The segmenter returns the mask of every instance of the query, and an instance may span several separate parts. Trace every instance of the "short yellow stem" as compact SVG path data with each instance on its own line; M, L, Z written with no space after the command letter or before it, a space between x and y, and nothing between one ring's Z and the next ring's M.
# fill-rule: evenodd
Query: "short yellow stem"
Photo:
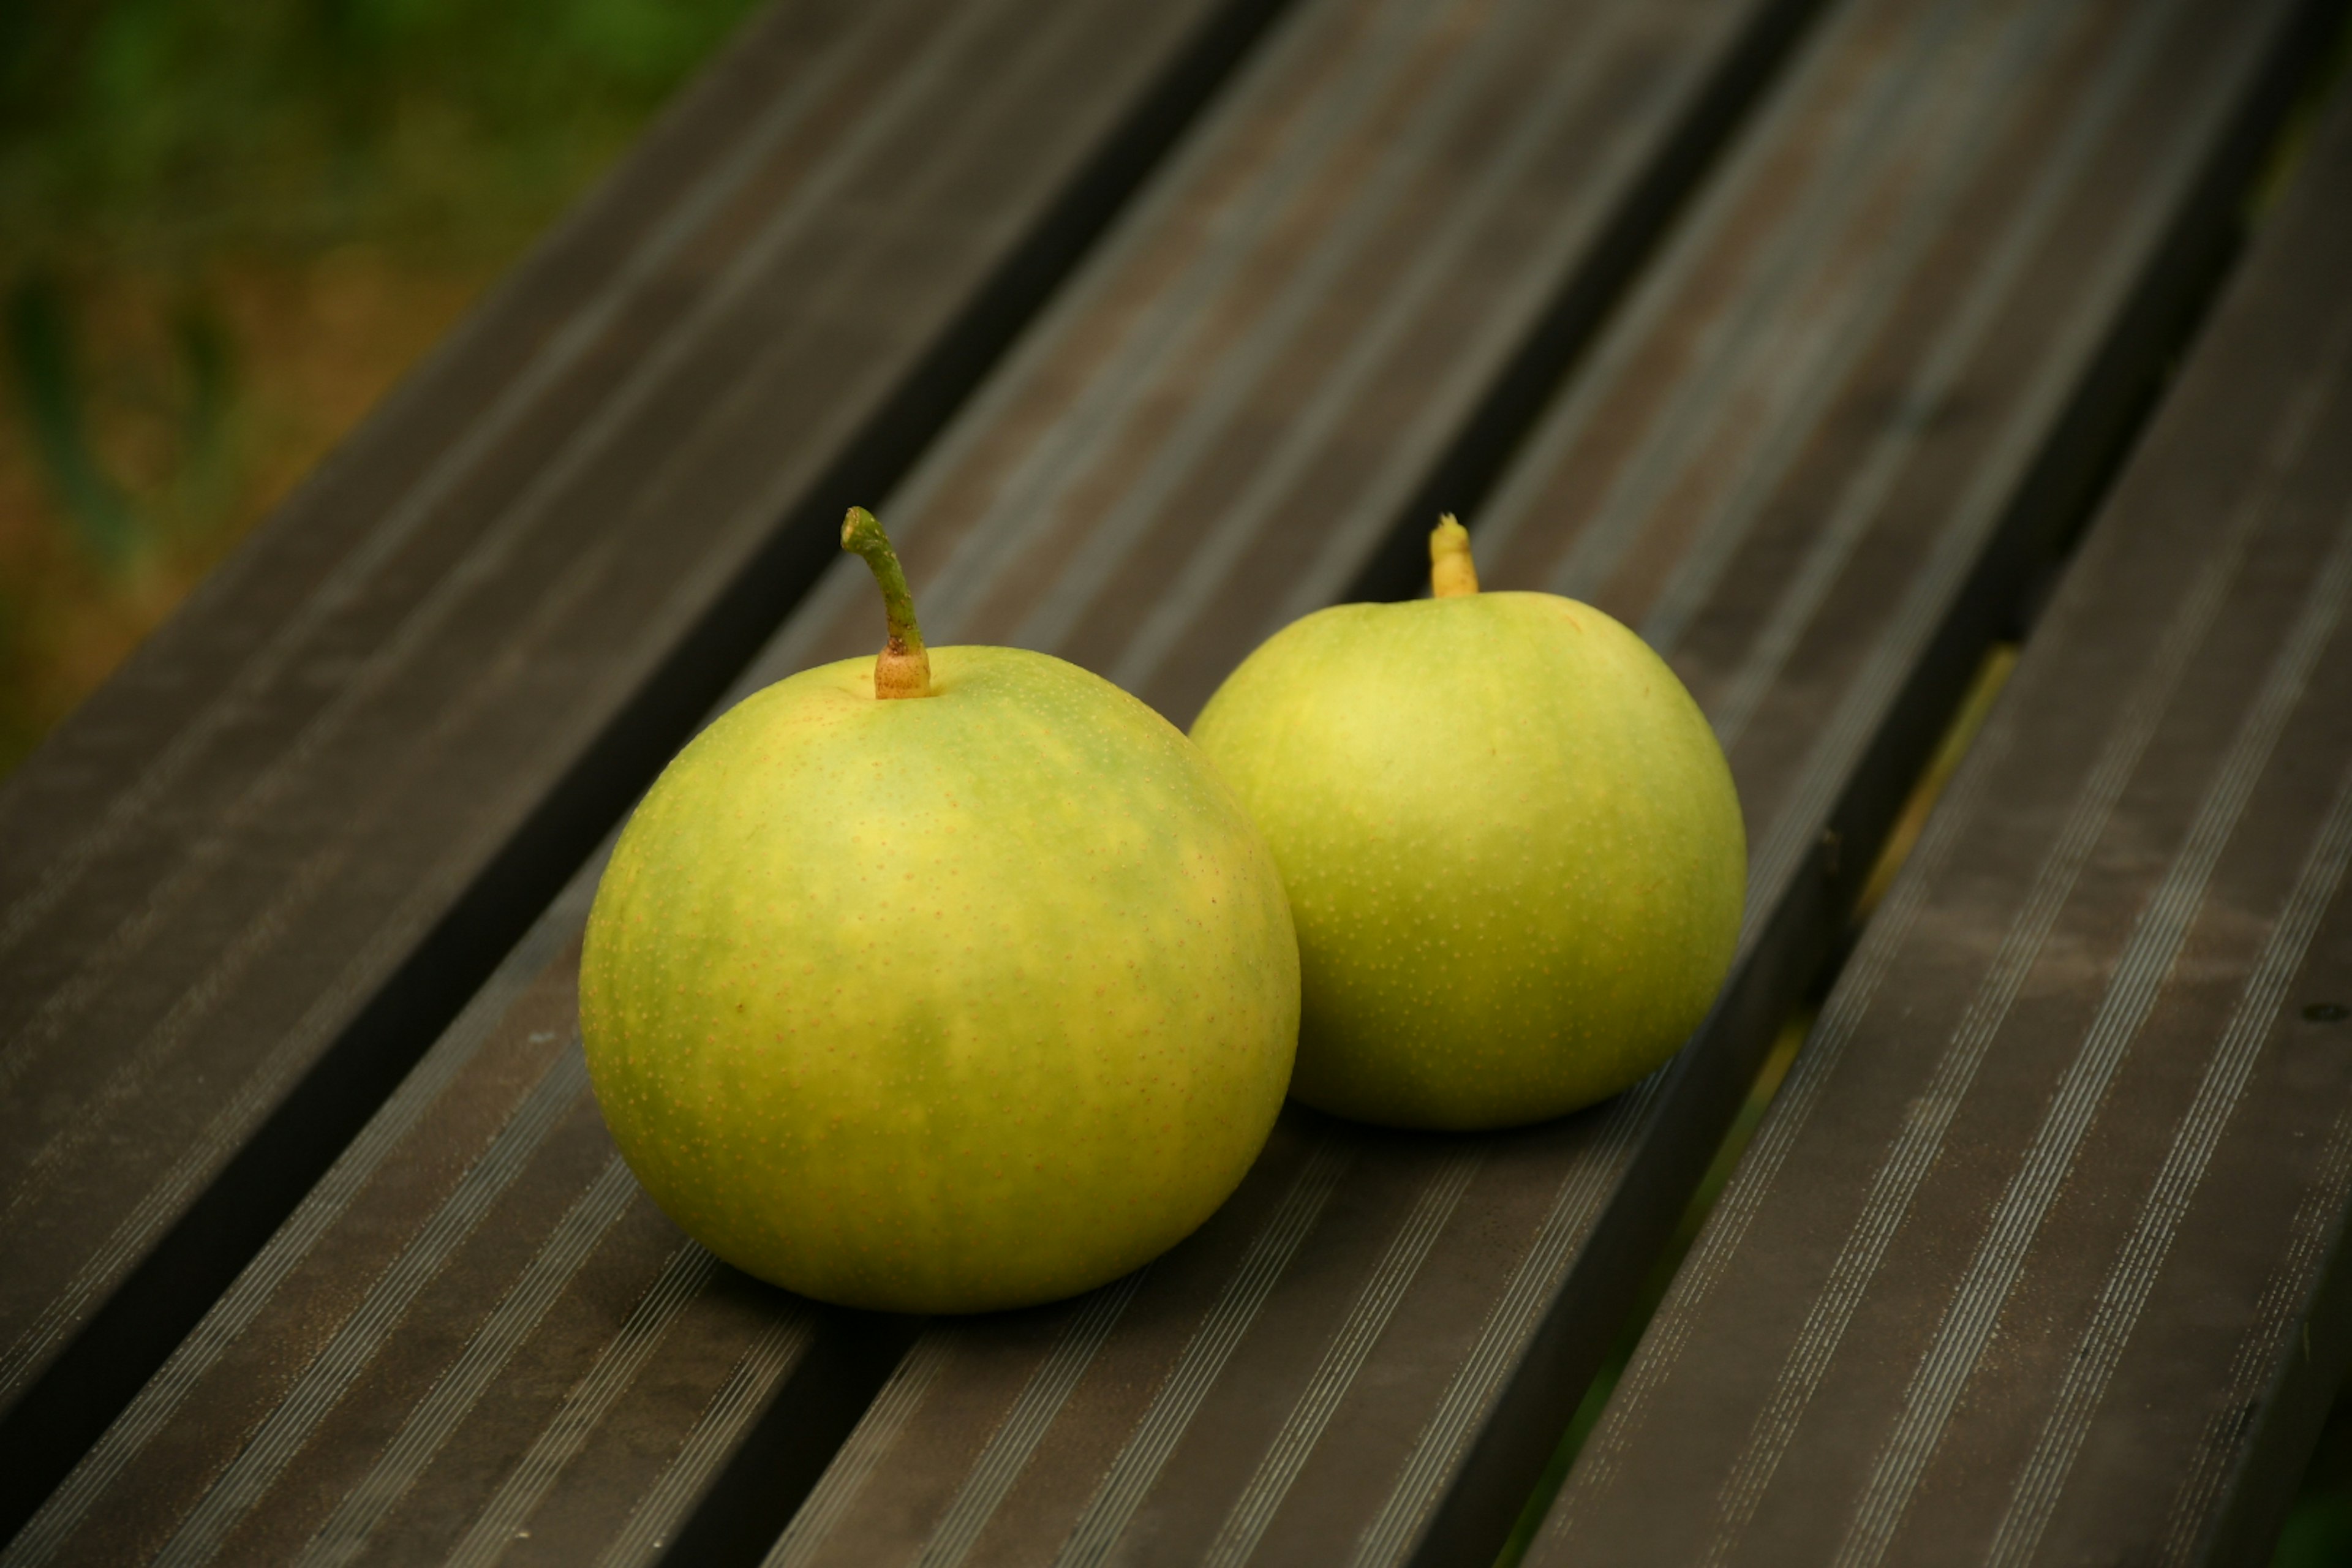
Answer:
M1429 539L1432 595L1438 598L1475 595L1480 589L1471 552L1468 531L1454 514L1444 514Z

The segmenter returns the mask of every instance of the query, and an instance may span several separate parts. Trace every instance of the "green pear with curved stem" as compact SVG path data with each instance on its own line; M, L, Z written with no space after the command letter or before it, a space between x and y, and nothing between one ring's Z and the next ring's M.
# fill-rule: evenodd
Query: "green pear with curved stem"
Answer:
M593 1088L621 1152L655 1201L690 1236L751 1274L829 1302L906 1311L965 1311L1025 1305L1083 1291L1139 1267L1194 1229L1235 1186L1270 1132L1293 1065L1298 1003L1297 953L1286 899L1268 849L1229 789L1183 735L1129 695L1067 662L1010 647L924 647L903 573L871 514L851 510L843 543L866 559L885 598L889 639L881 656L808 669L745 699L694 740L665 771L629 820L598 889L583 952L580 1016Z

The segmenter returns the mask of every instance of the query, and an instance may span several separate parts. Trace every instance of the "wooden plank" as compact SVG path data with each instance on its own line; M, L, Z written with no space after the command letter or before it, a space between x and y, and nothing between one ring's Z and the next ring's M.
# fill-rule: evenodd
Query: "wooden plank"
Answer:
M894 479L1278 8L1274 0L1189 0L1156 5L787 0L757 25L616 176L366 428L10 782L0 805L0 1528L13 1527L169 1350L474 990L830 556L840 505Z
M582 1089L569 1008L590 868L19 1537L5 1563L226 1559L645 1562L665 1544L700 1563L724 1556L723 1536L768 1505L766 1547L798 1494L757 1463L765 1434L824 1433L827 1368L893 1346L889 1326L827 1320L709 1266L626 1186ZM1282 428L1247 461L1194 440L1198 471L1246 482L1371 436L1410 450L1364 504L1374 534L1569 281L1592 289L1591 257L1623 251L1627 211L1654 223L1693 123L1717 125L1760 66L1750 47L1790 19L1782 6L1731 15L1698 3L1570 8L1517 0L1475 30L1449 0L1313 0L1288 21L933 460L951 464L1022 429L1083 465L1125 428L1185 438L1166 413L1192 389L1205 416L1255 420L1266 396L1334 409L1336 420ZM750 678L754 685L804 662L810 637L845 635L868 652L876 633L870 597L836 621L830 587ZM940 481L917 478L887 513L910 548L947 543ZM1334 328L1367 319L1413 353L1333 354ZM932 570L923 613L943 640L967 616ZM1039 395L1068 374L1067 399L1036 423ZM1247 1220L1253 1197L1220 1221L1206 1247ZM729 1475L750 1473L758 1497L730 1503ZM1224 654L1237 658L1253 629L1237 624ZM1003 549L1031 548L998 521ZM1118 397L1118 420L1088 426Z
M903 1346L905 1334L811 1310L726 1269L681 1237L636 1190L603 1130L574 1041L578 932L594 884L594 864L572 886L68 1479L8 1546L0 1562L354 1561L646 1563L694 1527L701 1562L722 1553L747 1518L762 1541L776 1528L764 1494L814 1474ZM731 1473L765 1409L782 1400L795 1428L751 1447L760 1474ZM256 1500L299 1484L298 1507L256 1508Z
M2265 1561L2295 1476L2352 1352L2346 1227L2352 1207L2352 95L2337 105L2032 640L1998 711L1877 917L1551 1512L1530 1563L2232 1563Z
M1853 4L1835 12L1473 524L1495 586L1570 586L1642 627L1666 649L1726 734L1753 826L1754 894L1741 965L1723 1007L1672 1069L1595 1112L1505 1137L1457 1141L1367 1133L1294 1112L1229 1209L1137 1281L1058 1310L929 1330L772 1556L771 1563L1471 1562L1497 1545L1786 1007L1831 940L1904 785L2051 533L2067 522L2164 342L2157 326L2192 296L2315 17L2286 5ZM1022 640L1089 658L1181 714L1239 648L1347 581L1352 472L1281 498L1233 557L1217 554L1233 502L1188 501L1184 478L1152 467L1183 426L1164 415L1133 448L1066 436L1098 405L1085 376L1049 380L1040 349L1035 414L1023 402L1024 360L990 395L1002 434L969 425L909 488L919 583L950 603L950 636ZM938 537L964 516L996 517L1007 546ZM1164 532L1119 532L1118 507L1158 510ZM816 616L806 616L808 657L845 650ZM1047 597L1085 586L1104 597L1075 612ZM1052 486L1020 476L1050 457Z

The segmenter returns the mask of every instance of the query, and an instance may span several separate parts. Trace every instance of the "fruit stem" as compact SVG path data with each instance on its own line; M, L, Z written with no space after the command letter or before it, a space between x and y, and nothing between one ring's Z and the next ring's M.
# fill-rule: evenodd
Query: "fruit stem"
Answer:
M888 539L870 510L852 506L845 516L841 535L843 548L860 555L870 570L884 598L888 633L887 645L876 660L874 687L877 699L920 698L931 695L929 665L905 575Z
M1475 595L1480 590L1466 530L1453 513L1445 513L1429 538L1432 595L1438 598Z

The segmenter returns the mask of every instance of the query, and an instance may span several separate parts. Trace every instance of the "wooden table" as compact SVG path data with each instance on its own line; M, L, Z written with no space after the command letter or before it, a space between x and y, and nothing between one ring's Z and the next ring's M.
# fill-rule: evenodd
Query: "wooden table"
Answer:
M2252 215L2339 12L2315 0L780 0L471 321L0 794L0 1563L1444 1563L1487 1561L1513 1525L1778 1030L1834 973L1819 1026L1535 1540L1538 1563L2236 1562L2260 1556L2347 1359L2344 1226L2352 1207L2352 103L2338 92L2273 208ZM579 931L609 832L713 706L809 663L870 649L877 619L832 532L850 500L877 504L902 545L932 641L1018 642L1096 668L1182 722L1257 639L1321 603L1413 592L1420 535L1441 507L1470 518L1487 585L1569 592L1633 624L1675 665L1725 741L1748 818L1751 895L1739 957L1718 1007L1672 1065L1618 1100L1546 1126L1475 1139L1380 1133L1292 1110L1234 1198L1161 1262L1076 1302L978 1321L915 1322L814 1307L718 1266L651 1208L614 1153L585 1087L572 1016ZM2011 691L1857 946L1848 928L1880 844L1989 645L2031 630Z

